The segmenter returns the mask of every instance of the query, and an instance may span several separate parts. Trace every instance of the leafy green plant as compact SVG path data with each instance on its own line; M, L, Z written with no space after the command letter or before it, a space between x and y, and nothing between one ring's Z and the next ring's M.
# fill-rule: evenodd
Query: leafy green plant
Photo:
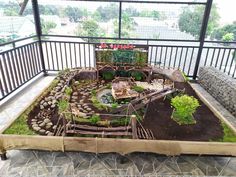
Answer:
M133 77L134 77L135 80L139 81L143 79L143 73L138 71L132 71L130 75Z
M222 122L221 124L224 131L224 137L219 141L228 142L236 142L236 135L231 128L226 125L226 124Z
M98 115L93 115L92 117L91 115L90 122L93 124L97 124L97 122L101 120L100 116Z
M114 110L115 109L119 106L119 104L115 102L116 103L112 103L111 106Z
M65 90L66 95L70 96L72 92L73 91L71 87L66 87Z
M95 89L93 89L92 91L91 89L91 94L94 96L96 96L97 93Z
M183 96L177 96L171 99L171 104L174 108L172 115L172 119L176 121L177 123L181 125L190 124L195 124L196 122L194 118L193 117L193 113L195 113L196 109L200 106L198 100L195 98L191 96L185 95L181 95Z
M106 80L112 80L114 78L115 74L115 72L113 71L103 71L102 76L103 79Z
M144 91L144 88L140 86L135 85L135 86L132 87L133 91L134 89L135 91L140 93Z
M68 110L69 106L69 102L66 100L63 99L57 102L58 108L58 110L60 114L66 112L64 111Z

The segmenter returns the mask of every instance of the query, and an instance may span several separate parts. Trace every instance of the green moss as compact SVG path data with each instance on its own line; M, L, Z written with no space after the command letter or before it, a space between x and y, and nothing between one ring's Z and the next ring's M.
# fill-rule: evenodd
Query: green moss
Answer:
M236 135L233 130L224 123L222 121L223 132L224 130L224 135L223 139L222 139L219 141L226 142L236 142Z
M144 88L140 86L135 85L135 86L132 87L133 91L134 89L135 91L140 93L144 91Z
M93 104L93 107L94 105L97 109L102 110L108 110L108 107L105 105L99 102L96 96L92 96L91 100Z
M2 133L7 134L23 135L35 135L35 133L30 129L29 128L27 122L27 117L29 117L25 114L23 114L18 118L17 118L9 128Z

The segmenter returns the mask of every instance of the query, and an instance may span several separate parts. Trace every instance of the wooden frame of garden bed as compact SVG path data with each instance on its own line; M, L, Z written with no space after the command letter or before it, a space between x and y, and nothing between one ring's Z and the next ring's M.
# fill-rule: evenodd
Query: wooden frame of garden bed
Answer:
M158 140L125 139L105 138L91 138L77 137L41 136L37 135L33 136L25 135L14 135L0 134L0 154L4 156L7 150L16 149L46 150L49 151L78 151L98 153L103 153L116 152L121 154L125 154L133 152L149 152L167 155L193 154L204 155L225 155L236 156L236 143L220 142L209 142L187 141ZM198 92L193 88L196 92L200 99L213 111L216 116L230 126L235 133L236 129L232 127L220 113L216 111L212 105L208 102L200 92ZM9 124L1 133L5 131L11 124Z

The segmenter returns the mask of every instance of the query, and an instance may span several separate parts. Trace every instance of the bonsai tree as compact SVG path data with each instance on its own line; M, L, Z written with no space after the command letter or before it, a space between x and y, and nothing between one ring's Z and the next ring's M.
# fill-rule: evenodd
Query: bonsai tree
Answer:
M181 95L183 96L177 96L171 99L171 104L174 108L174 109L172 113L172 119L176 121L179 125L182 125L195 124L196 122L193 116L193 113L195 113L196 109L200 106L198 100L195 98L191 96L185 95Z

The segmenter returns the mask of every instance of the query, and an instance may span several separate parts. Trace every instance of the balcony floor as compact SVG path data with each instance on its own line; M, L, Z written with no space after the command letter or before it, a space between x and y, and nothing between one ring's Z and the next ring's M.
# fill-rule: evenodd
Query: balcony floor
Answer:
M168 176L172 175L179 176L201 175L212 176L236 176L236 157L203 156L185 155L174 157L170 157L149 153L134 153L123 156L115 153L103 154L98 154L78 152L65 152L67 153L57 152L34 151L28 150L12 150L7 152L8 160L4 161L0 161L0 176L8 176L37 177L48 176L66 176L70 177L79 176L131 176L144 175L151 176L164 175ZM1 106L0 117L0 129L7 125L27 107L29 106L42 90L48 86L54 77L49 76L47 77L42 77L26 88L11 100L10 100L5 104Z

